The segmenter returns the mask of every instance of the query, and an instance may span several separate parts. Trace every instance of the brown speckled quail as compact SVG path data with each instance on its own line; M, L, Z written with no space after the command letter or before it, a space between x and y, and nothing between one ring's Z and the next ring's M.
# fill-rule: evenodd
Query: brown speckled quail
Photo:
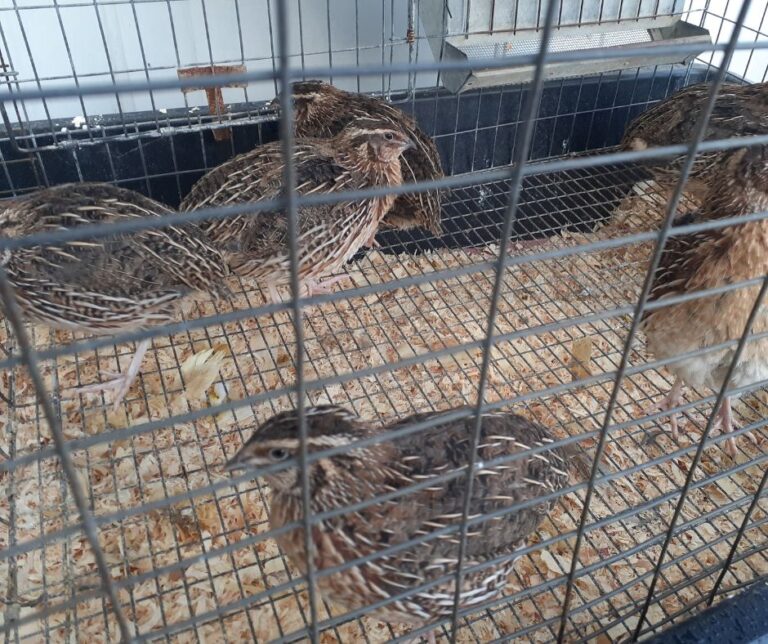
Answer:
M684 235L670 237L663 252L650 295L653 301L762 277L768 272L768 222L764 219L757 221ZM742 334L759 290L759 286L750 286L653 310L644 315L643 326L649 351L658 359L669 359L680 354L738 339ZM702 208L690 217L688 223L732 217L768 210L768 149L762 146L723 153L720 180L709 193ZM666 365L676 378L672 392L652 409L667 410L680 404L683 385L720 390L736 348L732 347L696 356ZM744 387L768 378L768 339L748 341L728 387L733 388ZM730 400L727 396L718 414L723 432L730 433L733 427ZM768 329L768 311L764 303L751 332L762 333ZM736 451L732 437L726 444L726 449L732 456ZM677 433L677 423L673 415L671 421L673 432Z
M414 141L416 147L404 153L402 163L402 183L409 183L440 179L443 175L439 154L433 141L419 129L412 118L383 99L363 94L347 92L320 81L313 80L293 83L292 96L295 110L294 125L296 137L325 137L337 135L349 122L361 117L372 117L389 121L392 127L402 130ZM440 195L438 190L419 193L399 195L392 208L382 222L382 226L403 229L419 227L427 230L438 236L442 233ZM274 100L272 106L279 107L279 99Z
M215 295L226 292L224 280L228 273L223 257L207 243L205 236L194 223L133 233L121 233L114 237L80 240L8 250L0 255L0 261L8 276L20 309L27 320L66 330L98 334L109 334L138 330L171 320L176 306L184 296L196 290L209 291ZM17 238L46 232L142 217L154 217L173 212L163 205L135 192L107 184L81 183L61 185L41 190L15 201L0 213L0 236ZM150 340L143 340L138 345L128 370L111 381L81 388L90 391L116 389L115 408L119 405L137 374Z
M687 87L660 102L641 114L629 125L622 139L621 147L626 150L642 150L655 147L689 143L706 104L711 86L705 82ZM705 140L712 140L764 134L768 131L768 82L748 85L722 84L705 135ZM698 153L685 188L700 200L715 182L719 181L720 164L724 158L724 152ZM669 159L660 159L643 166L663 189L670 189L676 186L685 156Z
M391 129L389 123L373 119L359 119L346 127L333 139L298 139L294 146L297 192L302 195L339 192L401 185L400 155L414 144L402 131ZM394 201L394 194L331 204L301 206L298 210L299 240L299 277L310 294L326 291L330 284L343 278L319 281L323 275L338 270L371 238ZM287 212L271 210L248 213L202 223L203 229L213 242L224 251L233 273L255 278L266 286L273 300L278 300L277 287L288 283L290 279ZM201 208L279 198L283 189L283 164L281 143L275 141L233 158L210 172L199 180L181 204L181 210L189 211Z
M310 463L312 514L348 506L467 466L475 419L447 422L394 441L355 448L357 440L442 415L438 413L419 413L378 429L341 407L326 405L307 409L309 453L348 444L349 451ZM568 483L569 449L553 448L529 455L525 450L553 442L546 429L518 415L500 412L483 415L470 517L490 513L563 489ZM464 471L456 478L387 502L379 503L323 521L312 530L316 570L326 569L448 526L459 526L466 480ZM459 532L455 532L332 575L317 578L322 595L348 610L358 609L456 571ZM470 526L466 555L467 567L504 556L509 559L463 577L461 609L490 600L502 594L517 551L547 515L555 501L548 500ZM227 465L227 469L258 468L296 457L299 449L298 419L294 412L282 412L261 425ZM453 579L396 601L373 613L380 619L419 627L450 614L453 603ZM285 469L263 475L272 489L270 521L274 529L303 518L298 465L292 464ZM278 542L299 569L306 570L302 530L296 530L276 536ZM519 459L496 465L492 460L520 453Z

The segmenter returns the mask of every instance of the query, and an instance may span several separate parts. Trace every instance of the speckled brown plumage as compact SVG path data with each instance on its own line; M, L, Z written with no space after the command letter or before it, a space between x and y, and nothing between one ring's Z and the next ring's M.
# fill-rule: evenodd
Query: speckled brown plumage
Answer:
M170 320L180 299L193 291L200 290L216 293L227 290L223 282L228 272L221 254L209 245L198 227L191 224L117 235L113 237L73 241L6 251L0 257L0 261L8 275L21 311L27 320L57 328L100 334L134 331ZM172 212L161 204L132 191L106 184L80 183L47 188L15 201L0 214L0 236L17 237L133 218L153 217ZM116 406L122 399L138 369L141 357L149 344L145 340L137 349L135 358L125 376L92 389L118 387Z
M729 227L672 237L667 242L651 291L651 299L657 300L761 277L768 273L768 222L761 220ZM741 336L758 292L759 286L751 286L658 309L645 315L643 321L649 351L658 359L667 359L683 353L737 339ZM709 194L702 209L693 215L687 223L750 214L768 209L768 149L760 147L733 151L722 156L720 181ZM667 366L677 379L672 391L656 408L665 410L680 404L683 384L719 390L735 351L735 347L689 358ZM763 339L746 344L729 387L742 387L768 378L768 340ZM726 400L719 413L724 433L732 430L730 400ZM768 317L764 304L751 333L764 332L768 327ZM729 452L735 453L734 441L730 439L726 445ZM676 420L672 417L672 428L676 432Z
M360 502L464 467L468 461L474 420L450 421L394 441L356 449L355 441L382 431L398 429L440 414L420 413L379 429L336 406L324 406L307 409L310 453L336 446L350 446L344 453L315 461L310 470L312 512L318 513ZM322 522L312 533L316 568L322 570L430 533L445 526L460 525L465 479L463 470L461 476L388 502L381 502ZM484 415L478 457L478 467L470 512L471 516L490 513L560 490L568 484L568 450L554 448L494 466L491 461L553 442L546 429L520 416L501 412ZM317 579L323 596L348 610L362 607L455 571L458 543L458 532L371 561L349 570ZM516 553L553 507L552 499L470 526L466 553L468 566L508 555L509 559L464 576L461 609L486 601L502 593ZM228 465L229 470L270 465L298 454L298 420L293 412L284 412L263 423ZM419 626L450 614L453 600L452 580L397 601L374 613L380 619ZM302 518L301 497L297 466L263 476L272 489L270 522L274 529ZM299 569L305 570L305 553L300 529L277 536L279 543Z
M400 185L400 154L413 144L405 134L378 120L362 119L349 125L333 139L298 139L294 146L297 192L303 195L338 192ZM299 275L311 293L324 291L318 280L322 275L338 270L373 236L382 218L392 206L394 194L339 203L299 207L298 213L299 235ZM289 282L288 220L284 210L249 213L202 223L206 234L224 250L233 273L259 279L276 299L276 287ZM280 142L274 142L238 156L216 168L199 180L181 204L181 209L189 211L201 208L279 198L283 188L283 162Z
M403 130L414 142L416 147L404 153L402 163L402 183L409 183L439 179L443 174L439 155L433 141L418 128L412 118L383 99L367 95L344 91L323 82L314 80L294 83L291 88L295 107L294 126L296 137L326 137L336 135L348 124L359 117L373 117L390 122L392 127ZM382 226L404 229L420 227L438 235L442 234L440 196L438 191L400 195L383 221ZM278 108L280 102L276 99L273 105Z
M687 87L655 105L638 116L628 127L621 142L621 147L628 150L640 150L667 145L686 144L692 140L694 131L708 100L710 85L705 82ZM719 93L705 135L705 140L712 140L768 133L768 82L749 85L723 84ZM704 196L713 183L719 180L720 165L725 157L723 152L698 153L686 186L687 190L700 198ZM684 157L651 162L647 166L654 180L665 188L672 188L678 180Z

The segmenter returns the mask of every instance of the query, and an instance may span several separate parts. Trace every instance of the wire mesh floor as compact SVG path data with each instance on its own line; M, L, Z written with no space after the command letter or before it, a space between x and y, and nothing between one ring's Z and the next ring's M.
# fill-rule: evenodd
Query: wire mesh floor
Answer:
M253 481L232 487L221 466L258 422L291 404L281 391L292 386L295 373L293 329L287 313L276 313L154 338L139 380L117 413L100 396L75 394L72 387L97 381L99 371L127 365L131 352L126 344L64 357L43 364L68 439L79 441L74 457L100 527L100 538L138 638L183 641L289 640L308 623L308 600L303 588L280 588L297 574L272 541L260 536L269 529L265 487ZM592 242L655 229L663 213L653 187L643 183L624 200L615 219L595 233L565 232L526 250L531 259L505 271L487 394L488 402L507 400L561 436L596 432L600 427L652 245L647 243L588 250ZM307 390L310 402L348 405L367 418L383 418L474 403L494 271L481 270L314 306L306 312L306 379L324 382ZM672 386L665 374L649 368L640 342L633 352L630 374L623 383L606 452L607 477L598 483L583 547L565 639L616 641L632 634L689 462L712 405L691 392L681 440L658 434L659 414L641 422L643 410ZM36 455L50 452L48 434L27 372L18 369L1 374L13 404L0 415L3 450L23 464L4 474L0 541L11 555L0 561L0 578L7 580L3 621L19 620L11 634L19 640L120 639L109 605L99 595L95 563L57 460ZM715 435L687 501L647 619L654 630L705 603L765 468L765 430L758 430L757 446L741 436L735 460L727 456ZM583 498L582 490L561 498L517 564L503 602L463 619L458 641L486 642L507 637L546 642L557 636L567 573ZM444 249L415 256L372 251L347 271L357 287L486 262L496 246L484 250ZM724 592L768 574L765 500L755 511L723 587ZM381 641L407 634L369 618L346 620L326 606L323 639ZM497 215L504 208L503 181L454 191L446 207L446 219L464 217L469 202L475 214ZM204 298L188 301L183 316L195 318L261 305L264 298L254 282L233 280L233 300L224 307ZM260 396L258 404L136 434L129 429L246 396ZM766 415L761 392L736 405L737 418L745 425ZM34 329L38 348L70 340L69 335ZM548 189L563 176L529 176L527 187ZM454 353L419 361L421 353L453 347ZM6 332L3 346L14 348Z

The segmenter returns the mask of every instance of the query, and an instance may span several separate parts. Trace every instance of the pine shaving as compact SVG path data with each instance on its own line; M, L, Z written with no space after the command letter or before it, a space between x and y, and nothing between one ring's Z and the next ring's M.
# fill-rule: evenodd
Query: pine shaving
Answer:
M229 352L225 345L221 344L211 348L192 354L182 363L180 370L184 385L184 395L188 401L197 401L205 397L212 384L219 376L219 372L224 362L229 356Z

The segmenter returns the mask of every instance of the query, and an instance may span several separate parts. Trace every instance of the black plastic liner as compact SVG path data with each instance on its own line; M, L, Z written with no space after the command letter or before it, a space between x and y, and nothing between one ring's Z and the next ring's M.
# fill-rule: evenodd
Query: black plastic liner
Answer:
M768 582L759 582L742 592L683 622L668 629L652 639L643 640L645 644L738 644L755 642L768 643Z
M203 172L236 154L278 138L278 122L240 125L233 123L231 140L216 142L210 130L192 132L167 128L158 136L156 115L124 114L122 122L136 120L132 130L147 133L136 140L118 140L20 155L6 140L0 144L7 171L0 173L0 196L11 196L43 185L79 181L110 181L138 191L175 207ZM646 108L646 103L666 97L687 83L705 80L706 68L667 67L655 70L550 82L545 85L534 133L530 160L570 154L597 153L619 142L628 122ZM421 127L435 138L446 174L456 174L508 165L514 153L522 104L528 89L517 86L474 91L458 95L429 91L399 105L403 110L414 114ZM525 179L512 236L517 239L544 237L565 229L592 230L597 222L607 219L638 179L637 168L629 168L625 176L614 167L610 173L601 168L584 169L574 181L572 171ZM462 188L460 197L445 191L444 234L439 240L420 230L380 232L378 239L386 252L417 252L429 249L483 245L499 240L505 210L507 182L483 185L479 179L478 185ZM38 123L36 145L53 143L49 123ZM489 191L501 206L490 211L475 206L487 199ZM101 117L102 127L122 123L116 117ZM591 205L585 203L585 195L597 192L602 196ZM94 134L76 131L66 136L83 138Z

